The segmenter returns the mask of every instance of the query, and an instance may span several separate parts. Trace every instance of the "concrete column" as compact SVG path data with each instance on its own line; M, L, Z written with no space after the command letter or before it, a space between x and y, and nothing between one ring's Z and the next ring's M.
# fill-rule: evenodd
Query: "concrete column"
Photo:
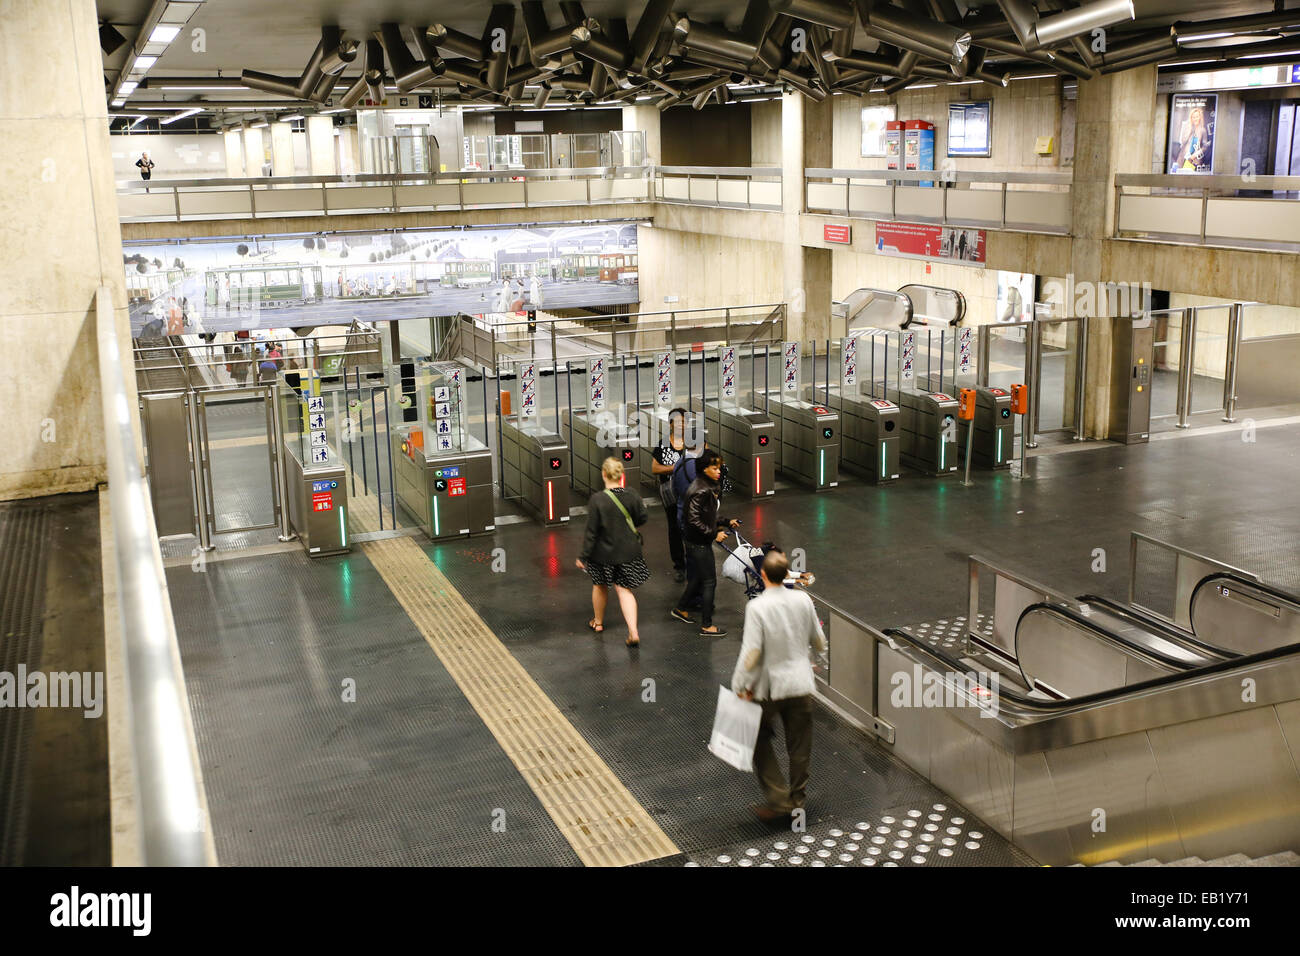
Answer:
M786 92L781 99L782 231L782 282L787 309L787 340L797 341L825 339L830 333L831 283L831 253L829 249L803 247L801 239L801 215L804 210L804 168L831 165L832 98L817 104L797 92Z
M315 115L306 117L306 133L308 141L308 151L310 162L310 174L314 176L337 175L339 171L336 166L334 127L332 116Z
M0 165L6 188L0 192L0 261L4 261L4 281L0 283L0 371L11 385L0 424L0 500L90 490L106 479L99 367L96 340L96 289L108 285L122 354L129 364L131 352L122 247L94 0L70 0L56 4L36 4L23 0L0 0L0 23L4 23L7 81L0 89L0 138L7 144ZM128 373L129 413L135 414L134 378Z
M273 175L277 177L288 177L295 175L295 165L293 145L293 135L292 122L276 122L271 124L272 156Z
M243 131L245 175L251 178L257 178L262 176L262 168L266 161L262 127L246 126Z
M646 162L650 164L659 164L662 160L660 112L656 107L648 105L622 107L622 130L641 130L644 134Z
M1111 262L1108 253L1115 212L1114 177L1116 173L1150 172L1156 92L1156 69L1154 65L1078 82L1076 153L1072 184L1073 238L1071 249L1072 301L1065 302L1065 315L1089 313L1088 381L1085 386L1085 427L1088 437L1107 438L1109 418L1112 331L1115 319L1109 313L1110 297L1104 293L1106 282L1141 282L1151 278L1127 273L1124 259Z
M226 172L228 178L241 178L245 176L243 154L242 127L232 127L224 132L222 136L225 148Z

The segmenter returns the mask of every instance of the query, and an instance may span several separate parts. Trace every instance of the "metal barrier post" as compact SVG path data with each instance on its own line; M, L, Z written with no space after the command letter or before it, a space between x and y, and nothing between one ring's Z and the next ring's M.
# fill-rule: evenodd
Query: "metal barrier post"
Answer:
M207 552L214 549L211 543L208 510L208 497L204 486L202 461L203 443L199 422L198 404L199 400L198 394L191 390L186 397L191 444L192 464L192 485L195 496L197 528L200 551Z
M973 557L968 560L968 589L967 618L965 638L965 650L967 655L973 654L977 649L973 646L971 638L978 626L979 612L979 564Z
M989 369L991 350L991 326L983 325L978 328L979 374L979 387L989 387Z
M278 540L282 542L293 540L296 536L290 526L290 511L285 470L285 458L286 452L282 417L280 413L279 386L278 381L267 390L267 401L272 405L273 427L278 463L276 478L277 491L280 501L280 516ZM345 406L347 396L345 390ZM346 374L344 380L346 384Z
M1235 416L1237 399L1236 386L1239 352L1243 331L1244 303L1237 302L1231 306L1229 312L1227 355L1224 389L1224 422L1232 423L1237 420Z
M1177 420L1176 427L1185 429L1190 427L1189 421L1192 399L1192 387L1194 371L1194 347L1197 318L1196 309L1189 307L1182 310L1182 322L1179 357L1180 366L1179 373L1177 403Z
M1024 418L1022 426L1022 445L1036 449L1034 421L1038 413L1038 391L1040 386L1038 370L1038 358L1040 330L1040 322L1035 318L1026 331L1027 340L1026 367L1026 375L1030 407ZM1022 458L1024 449L1022 446Z
M1077 356L1076 360L1075 433L1073 437L1075 441L1085 441L1085 426L1086 406L1088 327L1089 319L1085 317L1077 318L1078 328L1076 338Z

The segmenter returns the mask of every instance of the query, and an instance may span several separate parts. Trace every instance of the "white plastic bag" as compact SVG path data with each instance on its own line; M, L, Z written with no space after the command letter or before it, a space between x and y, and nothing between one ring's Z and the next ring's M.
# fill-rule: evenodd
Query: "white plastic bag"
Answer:
M742 771L753 771L753 757L763 710L759 704L742 699L724 686L720 686L714 724L709 747L710 751L725 762Z
M742 544L730 550L729 556L725 559L722 569L723 576L727 579L743 585L747 583L747 571L754 571L754 557L763 555L761 549Z

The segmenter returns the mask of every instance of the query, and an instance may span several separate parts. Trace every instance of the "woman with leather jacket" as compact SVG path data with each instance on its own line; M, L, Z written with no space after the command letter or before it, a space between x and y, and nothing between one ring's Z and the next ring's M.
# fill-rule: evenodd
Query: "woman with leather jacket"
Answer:
M686 588L671 614L675 618L689 624L695 623L685 609L698 597L701 603L700 635L710 637L725 636L726 631L712 623L716 585L716 566L713 550L714 543L726 537L726 529L740 526L739 520L722 518L718 515L722 459L714 449L706 449L700 457L698 476L688 489L683 504L683 539L687 554L688 579Z

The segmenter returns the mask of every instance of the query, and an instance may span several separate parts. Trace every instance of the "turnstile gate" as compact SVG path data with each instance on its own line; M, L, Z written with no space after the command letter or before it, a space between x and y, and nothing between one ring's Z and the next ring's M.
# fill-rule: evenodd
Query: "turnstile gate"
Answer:
M1007 469L1014 454L1013 448L1015 420L1012 412L1010 391L997 387L981 387L976 390L976 402L973 439L971 448L972 462L975 467L990 469ZM966 444L967 422L958 418L958 446L964 451Z
M433 431L423 424L407 429L394 431L391 438L397 500L412 514L429 537L437 539L481 534L495 530L491 450L472 437L467 439L468 448L454 452L429 451L435 446Z
M828 407L775 393L768 396L768 411L780 424L780 471L817 491L838 486L840 451L840 414ZM756 395L754 404L758 404Z
M941 475L955 472L958 466L957 433L958 399L946 393L902 390L893 394L897 395L902 431L900 458L904 464L930 475Z
M637 448L640 443L638 429L621 424L610 412L593 414L583 409L570 409L566 415L572 450L573 490L583 497L603 490L602 465L606 458L613 457L621 461L624 467L624 487L638 489L641 478L641 464L637 456Z
M704 409L706 434L714 447L722 454L728 466L728 476L734 487L734 493L740 497L758 498L773 494L775 489L775 456L777 449L777 436L775 423L764 412L748 409L731 410L719 407L714 401ZM698 397L691 400L691 411L701 411L702 402Z
M901 409L896 403L883 399L874 399L863 396L845 398L840 396L841 462L846 470L862 476L875 483L889 482L899 478L899 461L902 434L901 423ZM830 390L833 394L840 388L833 385Z
M500 420L503 495L520 499L525 508L544 525L555 525L569 521L570 506L569 451L567 443L561 436L530 428L521 428L518 416L502 415Z

